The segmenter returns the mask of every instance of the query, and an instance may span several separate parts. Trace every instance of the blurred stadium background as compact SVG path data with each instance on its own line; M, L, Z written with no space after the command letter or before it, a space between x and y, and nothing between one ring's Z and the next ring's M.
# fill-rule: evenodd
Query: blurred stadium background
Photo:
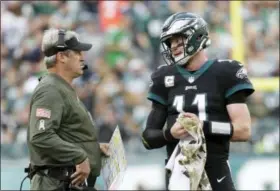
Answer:
M208 51L210 58L232 58L242 61L245 65L257 91L251 97L248 101L252 118L252 136L250 141L246 143L231 143L231 153L230 162L234 179L237 189L241 190L279 190L279 1L250 1L246 2L236 1L194 1L169 1L161 0L157 1L32 1L1 1L1 190L17 190L24 175L23 169L28 163L28 152L26 146L26 127L28 122L29 102L31 94L38 82L37 78L45 71L40 47L43 31L51 27L59 27L74 30L81 34L81 38L93 44L93 48L86 54L86 59L90 69L81 77L75 81L75 86L81 99L95 119L101 141L108 142L116 124L120 127L127 154L128 168L123 189L164 189L164 166L165 150L146 151L142 145L140 135L143 129L150 105L146 98L150 73L159 65L164 63L160 55L159 36L162 23L171 14L178 11L188 11L197 13L203 16L209 24L212 44ZM100 178L97 183L97 188L102 188L102 181ZM25 190L29 188L28 179L24 185Z

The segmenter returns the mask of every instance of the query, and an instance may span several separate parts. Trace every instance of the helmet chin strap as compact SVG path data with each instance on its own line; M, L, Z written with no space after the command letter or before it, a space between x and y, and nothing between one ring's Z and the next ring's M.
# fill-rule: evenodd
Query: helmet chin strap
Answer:
M188 64L189 62L192 57L194 56L203 49L209 47L211 43L211 40L207 38L205 39L204 39L197 51L192 55L185 56L185 54L182 54L174 59L176 63L177 64L181 66L189 65Z
M190 56L187 56L183 58L177 62L175 63L177 64L181 66L182 66L186 65L188 61L190 58Z
M183 54L185 53L181 53L178 57L177 55L174 59L176 63L177 62L184 58L185 55Z
M191 37L190 35L189 37L184 39L184 53L183 53L179 56L175 58L174 57L175 64L177 64L181 66L187 65L188 61L193 55L188 55L185 51L186 45L187 45L189 40Z

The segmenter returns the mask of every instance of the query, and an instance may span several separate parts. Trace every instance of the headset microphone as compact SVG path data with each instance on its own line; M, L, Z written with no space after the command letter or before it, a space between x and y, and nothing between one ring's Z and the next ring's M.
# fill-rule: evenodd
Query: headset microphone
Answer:
M83 68L81 69L83 70L87 70L88 69L88 65L84 64Z

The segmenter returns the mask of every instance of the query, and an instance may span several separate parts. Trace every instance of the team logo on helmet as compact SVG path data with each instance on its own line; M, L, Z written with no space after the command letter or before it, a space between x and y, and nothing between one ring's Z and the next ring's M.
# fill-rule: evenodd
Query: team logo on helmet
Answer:
M238 78L243 79L248 77L247 74L247 70L243 67L241 68L237 71L236 76Z

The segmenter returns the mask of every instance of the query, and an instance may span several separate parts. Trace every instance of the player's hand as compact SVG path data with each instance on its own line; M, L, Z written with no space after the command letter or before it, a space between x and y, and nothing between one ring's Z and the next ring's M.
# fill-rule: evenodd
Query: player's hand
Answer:
M100 143L100 147L101 151L105 156L109 157L110 156L109 149L109 144L107 143Z
M88 177L90 172L90 166L88 158L81 163L77 165L76 164L76 169L75 173L71 175L72 182L70 183L75 186L79 186L83 184Z
M170 131L172 136L177 139L182 139L186 138L189 134L188 133L180 123L176 122L175 122L173 126L171 127Z
M203 122L199 120L198 116L192 113L186 112L182 114L186 117L187 117L191 118L197 122L197 124L201 124Z

